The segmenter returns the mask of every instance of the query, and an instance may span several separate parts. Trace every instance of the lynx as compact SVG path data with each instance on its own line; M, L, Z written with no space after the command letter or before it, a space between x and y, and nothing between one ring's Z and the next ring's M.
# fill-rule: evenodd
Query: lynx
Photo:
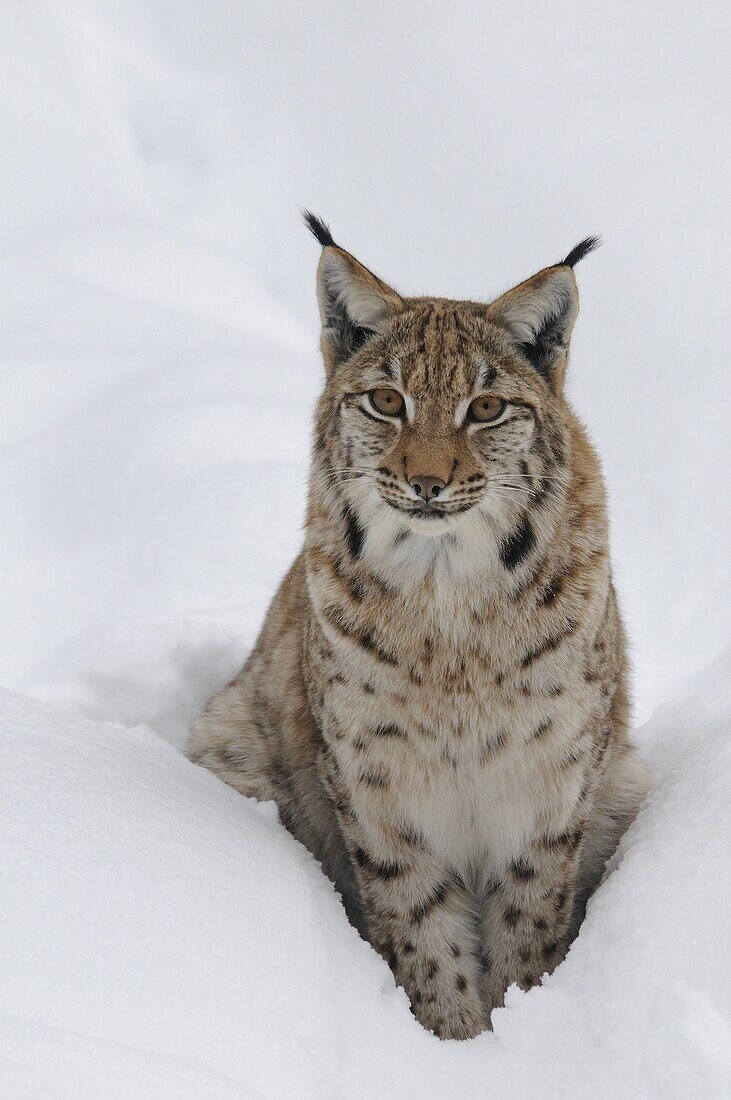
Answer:
M277 801L283 823L315 855L340 892L351 921L389 964L421 1024L441 1038L470 1038L485 1029L511 982L527 990L560 963L583 918L586 902L647 790L643 768L628 737L627 657L609 561L605 491L597 457L563 393L569 342L579 306L573 266L599 243L588 237L566 256L488 304L428 297L404 298L334 242L327 225L308 212L305 219L323 249L316 278L326 379L316 415L304 546L273 600L260 636L240 675L210 701L189 738L188 755L246 796Z

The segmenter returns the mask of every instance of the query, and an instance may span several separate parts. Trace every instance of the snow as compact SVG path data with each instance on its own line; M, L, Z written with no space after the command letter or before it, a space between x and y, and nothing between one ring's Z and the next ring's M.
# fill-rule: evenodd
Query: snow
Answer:
M144 0L33 0L0 10L1 195L0 610L0 828L0 1094L15 1097L394 1096L719 1097L731 1095L728 906L729 544L727 411L731 394L723 300L728 238L727 5L590 4L424 5L348 6ZM347 925L337 894L268 808L247 803L179 755L191 717L240 665L301 538L311 414L320 381L314 279L317 248L297 221L300 205L322 212L343 244L405 291L488 297L561 255L586 233L602 232L606 245L578 269L583 306L573 345L570 390L601 451L610 489L615 567L633 649L638 740L655 785L567 959L542 989L511 993L490 1034L466 1044L440 1044L418 1027L384 965Z
M184 758L152 730L91 723L7 692L0 697L0 803L3 807L0 887L3 903L0 1073L5 1095L157 1097L478 1095L488 1086L494 1095L564 1097L724 1097L731 1082L727 923L728 875L729 654L713 683L688 701L661 709L643 733L655 784L652 798L623 842L613 870L592 901L580 937L552 978L527 994L512 987L507 1006L494 1015L495 1032L468 1043L441 1043L419 1027L384 963L349 926L339 898L308 853L280 827L274 805L245 800Z

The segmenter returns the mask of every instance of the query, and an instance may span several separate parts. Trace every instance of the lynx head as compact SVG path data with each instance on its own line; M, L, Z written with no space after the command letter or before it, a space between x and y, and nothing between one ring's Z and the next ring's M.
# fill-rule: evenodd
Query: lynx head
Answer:
M323 248L317 275L317 292L322 324L321 343L327 378L319 407L313 476L325 496L353 513L362 535L383 543L386 537L457 535L471 525L504 541L538 500L556 493L566 478L568 434L563 388L570 336L578 313L578 294L572 266L598 245L598 238L586 238L561 263L545 268L489 304L422 297L404 298L335 243L326 224L307 212L304 219Z

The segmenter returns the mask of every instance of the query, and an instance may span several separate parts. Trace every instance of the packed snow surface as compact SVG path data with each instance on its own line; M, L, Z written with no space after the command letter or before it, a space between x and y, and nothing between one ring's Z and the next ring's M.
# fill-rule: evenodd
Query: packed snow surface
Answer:
M0 377L0 769L0 1095L10 1097L405 1097L718 1098L730 1096L729 648L728 323L724 313L728 247L727 4L467 4L311 4L181 0L30 0L0 8L0 233ZM570 394L601 452L610 492L615 572L632 645L639 744L654 784L566 960L540 989L511 992L490 1033L466 1044L440 1043L415 1024L385 965L348 925L337 894L269 807L247 802L179 755L192 716L243 662L278 582L301 543L311 416L321 379L313 278L318 249L297 221L305 204L330 220L337 239L401 290L486 299L562 255L586 233L602 232L606 245L577 269L583 305L572 347Z

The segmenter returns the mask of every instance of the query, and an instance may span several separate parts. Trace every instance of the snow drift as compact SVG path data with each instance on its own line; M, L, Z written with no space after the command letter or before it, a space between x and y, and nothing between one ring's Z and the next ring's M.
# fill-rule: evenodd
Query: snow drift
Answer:
M624 841L566 960L544 984L526 994L512 986L505 1008L494 1013L494 1031L468 1043L439 1042L415 1022L386 965L349 925L338 896L309 854L278 823L275 806L243 799L202 769L196 768L150 730L90 723L5 692L0 699L0 894L4 899L0 950L0 1078L5 1096L79 1097L418 1096L477 1095L566 1097L723 1098L731 1085L728 958L728 725L731 709L725 662L690 701L662 709L643 733L654 782L651 797Z

